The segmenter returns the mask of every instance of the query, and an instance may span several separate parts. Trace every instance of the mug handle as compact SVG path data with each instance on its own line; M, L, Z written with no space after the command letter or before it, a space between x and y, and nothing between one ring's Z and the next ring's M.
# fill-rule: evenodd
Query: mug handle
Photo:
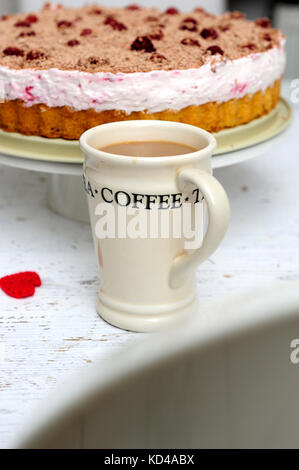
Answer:
M170 273L170 284L172 288L177 288L181 286L186 275L186 273L200 264L210 257L213 252L217 249L223 238L228 228L230 215L230 204L226 192L220 183L210 173L194 168L183 169L178 172L177 180L179 189L183 192L188 183L194 184L200 191L204 198L207 205L209 219L207 231L202 244L200 248L194 251L187 252L175 258L172 265Z

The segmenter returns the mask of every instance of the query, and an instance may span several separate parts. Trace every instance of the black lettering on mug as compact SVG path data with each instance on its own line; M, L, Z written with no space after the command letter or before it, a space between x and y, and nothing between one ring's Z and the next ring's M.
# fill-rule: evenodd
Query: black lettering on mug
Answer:
M103 200L107 203L112 203L113 201L113 193L111 189L105 187L103 188L102 188L101 192L101 196ZM112 197L111 201L110 199L109 201L106 197L106 192L108 192Z
M175 209L183 207L182 206L182 193L178 193L176 194L172 194L171 197L172 202L171 209Z
M137 209L138 209L138 203L143 204L143 198L146 196L142 194L132 193L133 199L133 203L132 208Z
M143 207L147 210L151 210L154 206L158 205L158 210L180 209L183 204L183 193L166 194L158 195L150 194L128 193L125 191L120 190L115 193L112 189L103 186L101 190L94 188L84 174L83 179L84 189L87 194L93 198L100 194L102 200L106 203L112 204L113 202L122 207L127 207L131 205L133 209L138 209ZM195 195L195 199L194 204L201 203L204 199L199 189L197 188L193 190L192 195ZM185 201L189 202L189 197L186 197Z
M195 204L202 202L204 199L204 198L201 194L199 189L197 188L191 193L193 194L197 195L196 196L194 203Z
M156 195L145 195L146 200L146 204L145 207L147 210L151 210L151 205L156 203L156 200L158 196Z
M126 207L130 205L131 199L129 194L123 191L118 191L115 195L115 202L119 205L123 207ZM124 196L126 200L125 204L122 204L121 202L121 198Z
M160 195L158 196L159 200L159 209L162 210L166 210L170 208L169 200L170 196L171 195ZM166 207L165 205L166 203Z

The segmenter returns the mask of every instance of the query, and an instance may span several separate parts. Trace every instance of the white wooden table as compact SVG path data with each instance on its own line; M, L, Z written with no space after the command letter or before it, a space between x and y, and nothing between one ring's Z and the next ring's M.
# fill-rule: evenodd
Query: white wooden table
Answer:
M52 213L46 205L47 178L42 174L0 166L0 276L24 270L35 270L41 275L43 284L34 297L26 300L15 300L0 292L0 351L4 357L0 358L0 446L5 447L17 433L24 421L24 416L68 374L90 364L95 356L104 360L113 351L119 350L142 336L118 330L103 322L97 315L95 308L98 280L89 226L65 219ZM298 104L294 122L280 143L271 153L239 165L215 171L216 176L225 187L231 200L232 212L231 225L225 240L215 255L198 269L198 290L203 306L225 297L269 284L275 280L283 283L290 280L299 280L299 154L299 109Z

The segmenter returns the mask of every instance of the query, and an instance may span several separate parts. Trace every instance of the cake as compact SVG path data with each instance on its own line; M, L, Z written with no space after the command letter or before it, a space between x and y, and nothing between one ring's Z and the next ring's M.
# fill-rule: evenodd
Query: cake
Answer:
M213 132L247 123L270 112L280 100L280 85L285 66L284 37L280 31L272 28L270 20L264 17L250 22L239 11L216 16L200 8L188 13L181 13L175 8L171 7L164 11L132 5L117 10L92 4L81 8L68 8L47 3L40 12L28 14L3 15L0 20L0 128L5 131L51 138L78 139L86 129L107 122L135 119L160 119L188 123Z

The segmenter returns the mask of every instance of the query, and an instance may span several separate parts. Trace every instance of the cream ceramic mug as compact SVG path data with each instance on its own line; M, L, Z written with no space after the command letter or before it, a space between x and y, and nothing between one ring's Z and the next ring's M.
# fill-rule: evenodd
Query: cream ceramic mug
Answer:
M97 308L99 315L110 324L128 330L143 332L150 332L162 329L189 317L197 310L196 268L214 252L222 240L228 227L230 210L227 196L222 186L211 174L211 157L216 146L215 138L207 132L194 126L174 122L145 120L116 122L99 126L86 131L81 137L80 144L85 156L84 171L84 185L87 193L92 231L99 265L101 282ZM133 157L106 153L100 149L113 144L136 141L167 141L186 145L198 150L184 155L161 157ZM196 227L202 238L201 246L187 249L184 235L185 219L194 225L200 214L205 214ZM146 223L146 235L141 236L136 227ZM161 233L161 223L168 225L168 231ZM134 224L135 230L128 236L130 224ZM157 231L152 220L160 225ZM202 204L203 212L197 210ZM205 217L209 223L204 223Z

